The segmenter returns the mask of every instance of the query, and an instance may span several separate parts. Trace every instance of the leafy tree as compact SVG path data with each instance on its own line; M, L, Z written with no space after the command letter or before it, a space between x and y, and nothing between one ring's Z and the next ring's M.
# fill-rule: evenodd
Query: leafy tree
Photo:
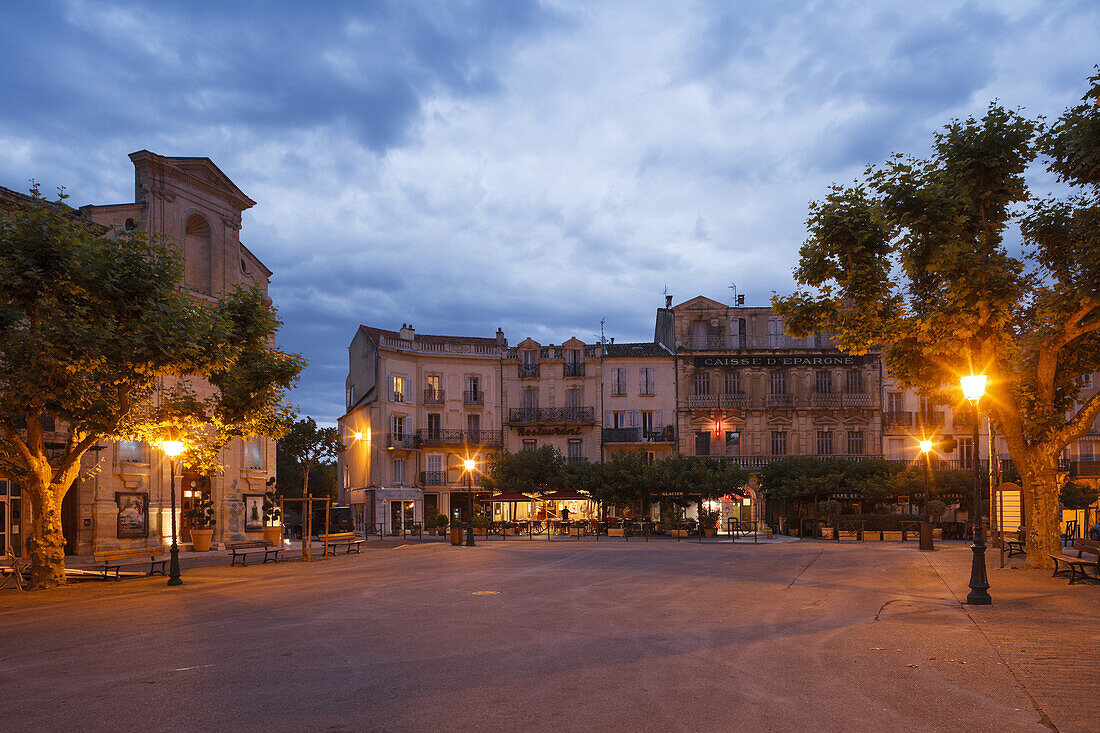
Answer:
M1065 446L1085 433L1100 412L1100 394L1081 399L1079 377L1100 367L1100 107L1100 74L1080 105L1068 110L1050 127L992 103L981 119L954 120L935 136L933 151L927 160L896 155L849 187L833 186L823 201L811 203L807 238L794 276L803 289L773 302L794 336L832 330L837 346L857 355L880 348L888 371L901 385L960 402L959 376L983 372L990 378L981 406L1004 439L1020 473L1028 513L1027 558L1032 565L1049 565L1047 553L1058 551L1058 458ZM1035 198L1028 189L1024 172L1039 155L1045 156L1046 168L1076 192L1064 198ZM1022 233L1022 256L1015 256L1006 245L1005 237L1017 223Z
M1060 490L1059 497L1060 502L1065 509L1075 510L1086 509L1096 502L1099 493L1097 489L1088 485L1071 481L1066 481Z
M561 454L551 446L543 446L532 451L522 451L514 453L503 452L490 459L486 474L482 480L483 487L500 492L506 491L546 493L559 487L565 464Z
M343 449L337 427L319 428L312 417L308 417L292 422L288 419L285 434L278 443L278 447L295 462L302 475L302 496L309 494L311 469L318 465L331 464ZM325 493L331 497L335 498L335 480L332 485Z
M28 545L32 588L54 587L64 582L64 542L61 520L62 500L82 470L82 459L91 448L103 440L138 439L155 444L169 427L180 429L188 448L181 458L190 466L216 467L218 451L233 437L256 435L278 436L287 409L282 398L304 365L303 359L270 346L280 322L268 299L256 288L240 288L227 292L214 304L201 303L181 289L182 263L177 247L136 230L104 237L102 229L73 215L63 201L47 202L34 185L28 201L0 216L0 466L23 486L34 516ZM46 436L43 419L53 418L62 439Z

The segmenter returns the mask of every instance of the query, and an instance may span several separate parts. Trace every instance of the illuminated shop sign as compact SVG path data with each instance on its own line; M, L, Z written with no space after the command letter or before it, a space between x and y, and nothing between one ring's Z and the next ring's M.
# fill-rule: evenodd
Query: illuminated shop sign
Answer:
M518 435L522 437L549 436L582 436L581 428L577 427L541 427L519 427L517 430Z
M841 366L862 366L868 358L863 356L841 355L829 355L827 356L761 356L729 357L696 357L694 363L696 367L788 367Z

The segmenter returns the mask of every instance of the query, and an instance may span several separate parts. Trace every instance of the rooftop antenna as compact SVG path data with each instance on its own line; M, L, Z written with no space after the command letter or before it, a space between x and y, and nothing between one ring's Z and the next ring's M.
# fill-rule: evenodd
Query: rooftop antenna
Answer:
M745 297L744 295L739 295L737 289L736 283L731 281L731 285L727 287L733 291L733 295L732 304L736 306L744 305Z
M600 342L602 344L606 344L605 329L604 330L606 318L605 318L601 318L600 325L601 323Z

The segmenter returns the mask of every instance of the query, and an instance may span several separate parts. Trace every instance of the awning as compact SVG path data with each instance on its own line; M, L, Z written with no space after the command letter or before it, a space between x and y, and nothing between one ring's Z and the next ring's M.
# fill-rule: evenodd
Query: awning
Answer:
M543 501L584 501L591 500L590 496L584 495L572 490L559 490L540 496Z
M534 500L532 497L519 492L511 491L507 491L490 497L485 501L492 502L529 502Z

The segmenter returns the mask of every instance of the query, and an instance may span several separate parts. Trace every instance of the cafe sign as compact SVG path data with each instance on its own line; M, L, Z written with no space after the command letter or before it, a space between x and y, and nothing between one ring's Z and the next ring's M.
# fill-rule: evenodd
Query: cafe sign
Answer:
M726 357L696 357L694 363L696 367L815 367L838 366L861 366L866 362L866 357L840 354L838 355L810 356L748 356Z

